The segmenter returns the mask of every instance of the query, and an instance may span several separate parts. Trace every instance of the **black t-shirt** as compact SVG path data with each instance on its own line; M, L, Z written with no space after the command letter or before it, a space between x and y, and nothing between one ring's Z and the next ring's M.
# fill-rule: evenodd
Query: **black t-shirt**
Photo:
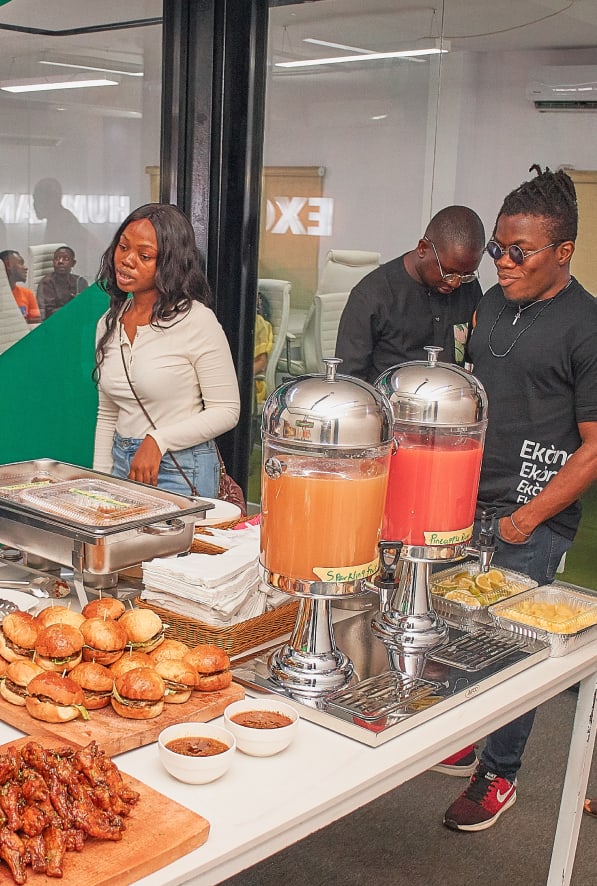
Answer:
M449 295L432 291L416 281L407 273L402 256L380 266L361 280L352 290L340 321L335 355L343 360L341 372L373 383L381 373L393 366L407 361L428 359L425 346L433 345L441 347L440 362L463 364L471 319L482 294L478 281L462 285Z
M510 513L539 493L581 444L577 423L597 421L597 302L573 277L570 286L552 299L541 301L523 311L518 321L513 325L517 309L506 301L499 284L489 289L478 306L476 324L470 338L469 349L474 374L484 386L488 397L488 422L479 492L479 507L496 506L499 517ZM580 506L578 501L547 521L547 525L567 538L573 538L580 518Z

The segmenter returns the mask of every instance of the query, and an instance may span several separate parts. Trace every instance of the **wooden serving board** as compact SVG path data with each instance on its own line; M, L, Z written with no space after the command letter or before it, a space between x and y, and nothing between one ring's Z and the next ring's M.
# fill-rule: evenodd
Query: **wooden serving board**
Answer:
M124 718L115 713L111 706L98 710L89 712L90 719L86 721L80 718L65 723L55 724L45 722L32 718L25 707L13 705L0 696L0 720L27 734L44 734L79 747L86 747L93 739L110 757L152 743L163 729L170 725L181 722L206 722L220 716L230 702L244 698L244 688L234 682L226 689L214 692L193 692L189 701L182 704L165 704L162 714L153 719L139 720Z
M57 881L66 886L126 886L154 872L205 843L208 839L210 824L206 819L123 772L124 781L140 794L139 801L125 820L126 826L122 840L118 842L88 838L81 852L67 852L64 861L64 877L60 880L35 873L27 867L27 883L31 886L56 886ZM10 746L18 747L33 739L46 747L66 745L41 733L0 746L0 754ZM2 883L10 884L14 881L3 864Z

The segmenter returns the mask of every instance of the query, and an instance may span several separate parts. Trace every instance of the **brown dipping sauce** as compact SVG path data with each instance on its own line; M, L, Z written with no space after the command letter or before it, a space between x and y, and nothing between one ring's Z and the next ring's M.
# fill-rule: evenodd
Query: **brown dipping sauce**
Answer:
M291 718L278 712L266 710L254 710L252 711L240 712L229 719L237 724L248 728L267 729L273 729L288 726L293 722Z
M165 747L171 751L183 755L193 757L203 757L215 755L223 753L229 749L228 745L216 739L207 737L182 737L166 743Z

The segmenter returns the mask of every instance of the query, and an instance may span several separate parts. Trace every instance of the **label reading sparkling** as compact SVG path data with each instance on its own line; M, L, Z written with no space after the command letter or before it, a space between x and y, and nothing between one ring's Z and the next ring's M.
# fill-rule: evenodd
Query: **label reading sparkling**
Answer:
M462 530L435 532L434 531L424 532L425 545L452 545L464 543L472 538L473 524Z
M379 558L375 559L365 564L361 564L347 567L313 567L313 571L323 582L342 582L357 581L368 577L378 571L379 565Z

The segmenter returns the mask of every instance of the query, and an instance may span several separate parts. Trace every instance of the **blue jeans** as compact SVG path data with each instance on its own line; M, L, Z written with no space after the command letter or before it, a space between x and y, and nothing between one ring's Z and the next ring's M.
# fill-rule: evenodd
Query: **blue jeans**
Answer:
M177 461L199 495L208 498L216 498L219 488L220 467L214 440L211 440L174 453ZM115 432L112 449L113 461L112 474L117 477L128 479L131 462L142 440L138 438L125 438ZM159 488L186 496L192 494L189 484L181 474L169 454L165 452L160 463L157 484Z
M541 585L548 584L554 580L556 570L561 558L571 545L572 541L555 532L542 523L524 544L509 544L496 536L496 550L491 564L525 574ZM523 753L534 722L535 710L531 710L488 736L481 757L482 763L491 771L511 781L515 780L521 765ZM480 527L476 520L473 538L476 539Z

